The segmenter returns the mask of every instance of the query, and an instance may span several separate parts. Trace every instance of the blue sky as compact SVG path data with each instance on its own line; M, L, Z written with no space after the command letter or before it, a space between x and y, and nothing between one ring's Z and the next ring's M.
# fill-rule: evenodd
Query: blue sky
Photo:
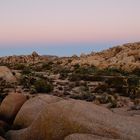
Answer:
M49 55L66 56L70 56L75 55L73 54L80 55L81 53L85 53L87 54L92 52L92 51L96 52L104 50L117 45L120 45L127 42L123 41L115 41L113 42L105 42L87 43L69 43L53 44L54 43L49 44L35 43L37 44L29 43L15 44L9 45L3 44L3 46L4 47L0 48L0 56L13 55L20 55L24 54L26 55L30 54L34 51L38 52L41 55Z

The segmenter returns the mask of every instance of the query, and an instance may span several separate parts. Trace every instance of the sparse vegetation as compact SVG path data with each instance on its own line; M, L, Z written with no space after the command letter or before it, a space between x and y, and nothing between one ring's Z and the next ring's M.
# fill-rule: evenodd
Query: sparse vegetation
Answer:
M29 67L24 67L23 71L22 69L22 74L25 75L31 74L32 73L32 69Z
M102 57L108 62L111 63L112 60L109 60L109 58L114 57L122 52L123 50L121 47L117 48L108 49L109 56L106 52L96 53L91 53L91 55L84 56L80 57L76 56L77 57L69 57L50 59L49 58L44 60L38 55L33 56L27 56L25 60L23 55L20 59L22 60L21 64L18 60L16 63L1 62L1 65L7 65L11 68L18 71L21 74L19 84L24 90L33 94L40 92L41 93L48 93L52 91L59 92L55 95L67 96L76 99L84 100L89 101L93 101L99 98L99 103L110 103L112 107L116 107L116 100L112 100L116 92L120 96L128 97L132 100L135 100L140 97L140 70L138 66L132 69L132 71L126 71L123 67L124 63L120 63L118 67L114 65L111 65L107 67L97 67L93 64L84 63L80 63L81 59L85 59L90 56L91 58L95 55L99 56L95 59ZM137 55L137 51L133 52L129 52L128 57L132 55L132 54L136 54L137 61L139 61L139 57ZM6 87L2 85L4 82L1 83L0 91L3 92ZM73 90L76 86L77 88L84 87L75 93ZM14 76L17 76L16 71L13 71ZM32 61L26 61L28 57ZM14 60L18 59L17 55ZM117 59L116 64L120 61ZM9 61L12 57L8 57ZM74 63L77 61L79 63Z
M49 83L48 83L44 80L37 80L36 82L35 80L34 86L35 88L38 93L48 93L52 91L53 90L53 86Z
M13 68L16 70L21 70L25 69L26 65L24 64L19 63L15 64Z

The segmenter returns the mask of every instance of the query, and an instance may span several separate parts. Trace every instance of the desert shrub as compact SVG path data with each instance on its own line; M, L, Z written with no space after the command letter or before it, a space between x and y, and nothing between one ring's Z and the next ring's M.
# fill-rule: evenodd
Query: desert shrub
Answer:
M27 75L22 75L19 81L19 83L21 86L22 84L24 88L30 88L32 84L33 86L34 82L35 84L36 78L31 74Z
M110 95L109 97L108 95L108 100L110 104L110 108L116 108L117 106L117 102L114 97Z
M80 67L80 65L79 64L75 64L74 67L74 69L79 69Z
M88 68L80 67L76 69L75 72L76 73L80 74L84 74L88 73Z
M21 85L25 88L30 88L31 85L29 77L25 75L22 75L19 82L20 84Z
M61 91L63 91L63 87L62 88L61 86L57 88Z
M105 82L105 84L100 84L95 88L95 92L100 93L104 93L106 90L107 92L108 86Z
M81 100L85 100L90 102L94 100L95 100L95 96L89 92L84 92L82 93L81 94L80 100L81 98Z
M105 70L104 68L104 73L107 75L115 75L119 73L120 73L119 69L115 68L106 68Z
M71 72L70 69L66 68L61 68L60 70L59 68L60 79L64 79L63 80L67 78L70 72Z
M69 80L72 81L78 81L82 80L87 81L103 81L104 79L102 76L98 75L89 75L88 73L82 74L77 73L73 73L69 76Z
M93 81L105 81L105 78L102 76L98 75L94 75L90 78L92 82Z
M22 70L26 67L25 64L18 63L14 65L14 69L18 70Z
M79 74L76 74L74 73L70 75L69 78L70 81L80 81L81 79Z
M31 74L32 73L32 69L29 67L24 67L23 71L22 69L22 74L25 75Z
M125 79L123 77L117 76L112 77L105 80L107 81L105 81L110 87L119 88L124 86L125 85L126 85Z
M123 76L128 75L128 72L126 72L120 69L113 67L111 68L109 68L101 69L97 71L96 72L97 75L103 75L108 76L106 75L110 76L114 76L125 75Z
M130 88L131 87L135 87L140 86L140 78L134 75L132 76L130 76L127 81L127 82Z
M90 102L94 100L95 99L95 95L93 94L89 91L89 88L86 84L85 86L81 86L80 89L80 90L79 94L72 94L70 97L74 99L85 100Z
M6 67L11 68L11 64L9 63L0 62L0 66L8 66Z
M68 77L68 73L60 73L60 79L64 80Z
M37 92L42 93L48 93L52 91L53 89L53 88L52 84L48 83L44 80L40 79L41 80L37 80L34 84L34 86Z
M78 64L77 63L74 67L75 69L75 73L82 74L93 74L97 72L98 70L98 68L93 65L91 66L81 66Z
M98 68L93 65L91 66L88 65L84 66L80 66L79 64L75 64L77 65L74 65L74 69L73 73L69 76L69 80L74 81L84 80L87 81L95 81L97 75L98 76L97 74L96 76L97 71L99 71Z
M3 93L5 88L6 88L7 85L5 80L2 78L0 78L0 93Z
M30 88L30 94L34 94L37 93L37 92L34 85L33 84Z
M140 77L140 68L137 68L133 70L132 73L132 74L136 75Z
M42 67L42 65L37 65L37 64L33 66L31 66L31 67L33 71L40 72L43 70Z
M95 100L95 97L92 93L88 92L81 92L83 93L75 94L70 95L70 98L80 100L85 100L89 102L93 102L91 101Z
M104 94L101 95L96 97L96 100L98 100L100 104L104 104L108 103L108 95L104 93Z
M42 69L49 70L51 70L53 66L53 62L51 61L47 62L42 64Z

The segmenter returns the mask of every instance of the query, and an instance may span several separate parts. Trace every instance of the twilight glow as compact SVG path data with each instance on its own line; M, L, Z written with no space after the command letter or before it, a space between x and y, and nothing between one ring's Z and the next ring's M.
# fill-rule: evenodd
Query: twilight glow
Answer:
M71 55L75 50L75 53L86 52L93 50L98 50L103 49L107 46L129 42L140 41L140 0L1 0L0 3L0 55L6 55L16 53L27 53L33 49L39 49L40 53L51 53L61 55ZM58 50L63 49L66 51L58 54ZM14 48L14 52L11 52L11 48ZM80 44L86 44L82 45L80 49Z

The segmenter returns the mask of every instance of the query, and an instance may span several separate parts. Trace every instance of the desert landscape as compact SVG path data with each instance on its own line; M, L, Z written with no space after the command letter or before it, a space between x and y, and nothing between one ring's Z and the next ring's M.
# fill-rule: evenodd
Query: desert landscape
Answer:
M70 57L62 57L47 55L40 55L36 52L34 52L30 55L17 55L0 57L0 140L80 140L140 140L140 42L135 42L113 47L109 49L98 52L92 52L89 54L81 54L80 56L74 55Z

